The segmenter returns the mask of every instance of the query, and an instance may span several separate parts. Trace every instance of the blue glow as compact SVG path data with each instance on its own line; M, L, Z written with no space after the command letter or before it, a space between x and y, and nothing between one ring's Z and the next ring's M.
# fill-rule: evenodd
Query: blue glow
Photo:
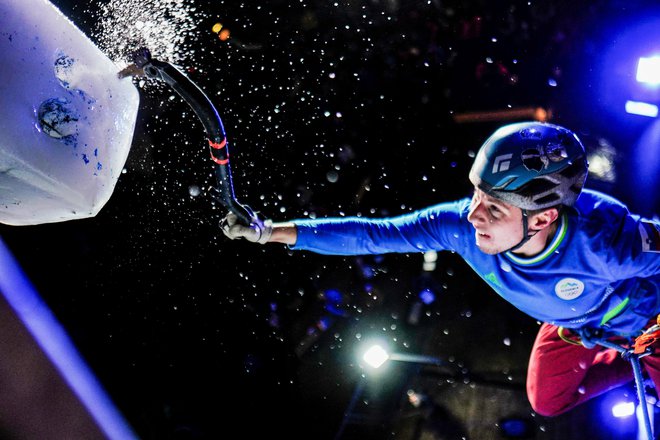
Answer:
M347 316L347 313L343 310L341 308L343 301L342 293L336 289L328 289L324 291L324 296L326 300L325 310L333 315L338 316Z
M500 421L499 425L504 435L510 438L527 438L531 433L530 424L527 420L514 418L508 418Z
M643 83L654 85L660 84L660 57L656 56L654 57L643 57L639 58L636 77L637 81Z
M10 252L0 239L0 290L19 318L68 385L97 423L99 428L112 440L126 440L138 438L114 406L92 373L81 358L67 334L18 266Z
M325 331L332 325L333 321L330 317L325 316L321 318L320 318L318 322L317 323L317 328L322 331Z
M427 288L426 288L419 293L419 297L424 304L428 305L434 302L435 300L435 295L431 289Z
M628 100L625 105L625 109L627 113L633 114L650 117L658 117L658 106L653 104L642 102L636 101L632 101Z
M369 279L373 278L375 274L375 272L374 268L368 265L366 265L362 267L362 274L364 278Z
M344 311L334 305L329 304L325 306L325 310L331 314L337 316L339 316L344 317L349 315Z
M621 418L632 416L635 412L635 402L621 402L616 404L612 408L612 414L614 417Z
M342 303L342 297L341 292L335 289L327 289L324 293L324 294L328 301L329 302L340 304Z

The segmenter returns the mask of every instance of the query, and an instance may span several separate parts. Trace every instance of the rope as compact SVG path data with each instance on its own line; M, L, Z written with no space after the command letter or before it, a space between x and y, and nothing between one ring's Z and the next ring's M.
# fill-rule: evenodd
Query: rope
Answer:
M583 345L580 340L580 338L576 335L574 335L576 339L571 339L564 334L565 328L561 326L559 327L558 328L558 335L563 341L573 345Z

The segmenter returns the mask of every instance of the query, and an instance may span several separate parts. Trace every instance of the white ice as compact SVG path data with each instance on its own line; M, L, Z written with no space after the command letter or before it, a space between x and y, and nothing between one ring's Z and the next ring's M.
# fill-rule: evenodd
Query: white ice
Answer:
M0 222L11 225L30 225L64 221L95 216L110 198L126 161L133 137L139 101L138 91L129 78L119 79L117 75L119 67L50 2L45 0L1 0L0 5L2 24L0 31L0 52L4 59L0 66L0 211Z

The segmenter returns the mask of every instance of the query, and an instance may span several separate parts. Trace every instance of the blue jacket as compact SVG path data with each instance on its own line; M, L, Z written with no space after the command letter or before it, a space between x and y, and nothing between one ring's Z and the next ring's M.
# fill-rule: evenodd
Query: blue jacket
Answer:
M493 255L483 254L475 244L474 229L467 219L470 199L440 204L397 217L374 219L354 217L310 220L304 219L293 220L297 227L298 239L292 249L339 255L377 254L395 252L453 251L460 255L499 295L525 313L541 321L570 328L602 328L611 333L635 336L660 310L660 225L631 214L623 204L607 195L591 190L584 190L573 208L565 211L560 218L557 233L543 252L533 258L522 258L510 252Z

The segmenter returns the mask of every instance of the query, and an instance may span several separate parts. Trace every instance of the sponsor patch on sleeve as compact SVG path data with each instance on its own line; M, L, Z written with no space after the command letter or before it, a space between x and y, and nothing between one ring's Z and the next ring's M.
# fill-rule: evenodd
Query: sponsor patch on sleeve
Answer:
M642 250L645 252L660 252L660 225L652 222L646 221L641 221L639 224L639 229L641 237L642 243Z

